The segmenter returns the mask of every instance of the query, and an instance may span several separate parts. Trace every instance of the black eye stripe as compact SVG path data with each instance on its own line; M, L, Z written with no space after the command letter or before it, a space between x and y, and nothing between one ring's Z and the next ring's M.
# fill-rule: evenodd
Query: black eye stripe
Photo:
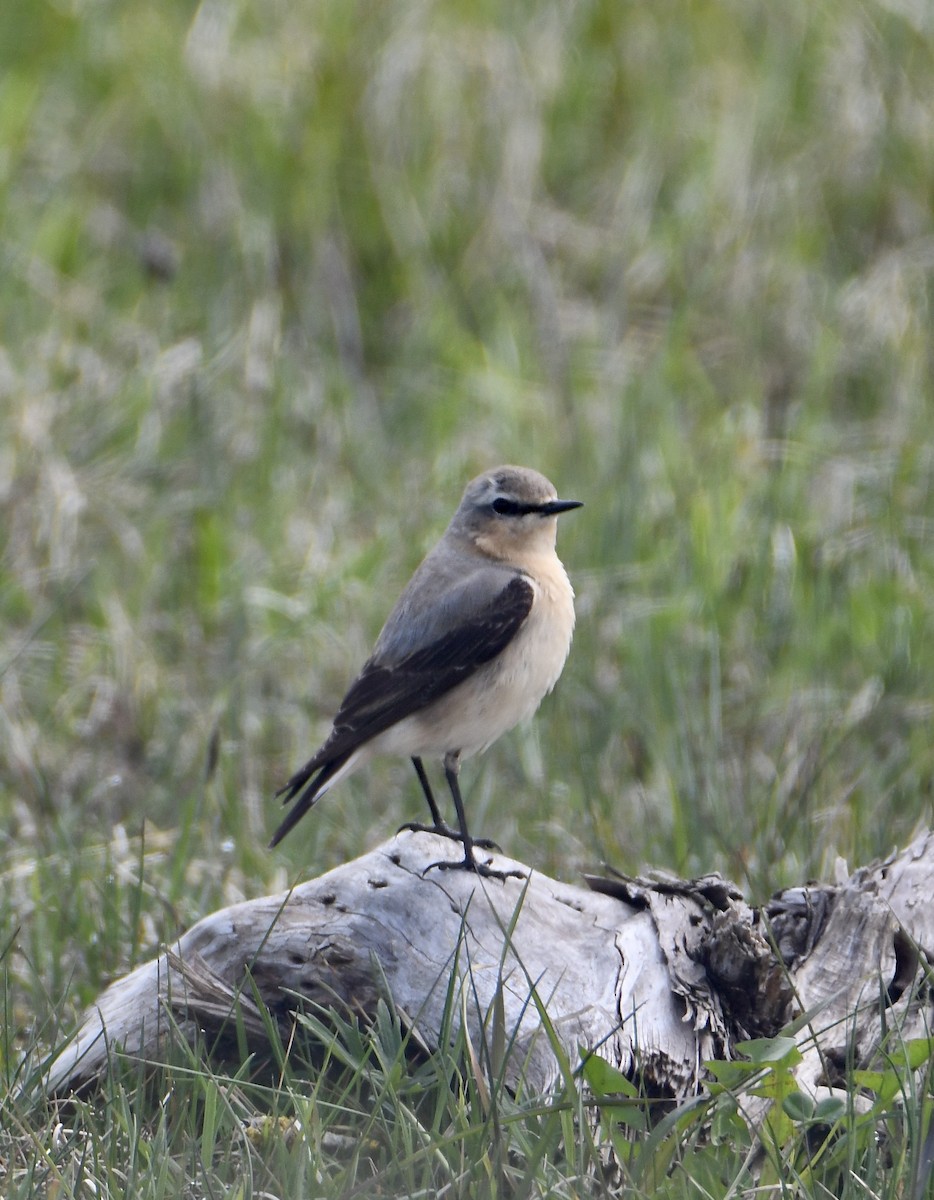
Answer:
M499 515L508 516L519 516L539 511L540 506L532 504L525 504L503 497L497 497L492 503L492 510Z

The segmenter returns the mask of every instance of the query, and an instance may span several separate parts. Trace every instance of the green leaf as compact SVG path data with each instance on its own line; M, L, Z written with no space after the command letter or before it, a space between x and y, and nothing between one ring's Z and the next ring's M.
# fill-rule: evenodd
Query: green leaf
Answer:
M794 1121L800 1123L809 1121L813 1116L815 1109L815 1101L803 1091L797 1090L786 1096L782 1103L783 1112Z
M813 1111L813 1120L828 1124L832 1124L844 1117L847 1111L847 1103L840 1097L833 1096L825 1098L818 1102Z
M629 1079L610 1063L598 1055L581 1048L582 1076L596 1097L601 1098L620 1095L632 1098L638 1098L639 1092Z
M801 1054L794 1039L782 1036L768 1039L756 1039L736 1044L736 1049L747 1056L751 1062L760 1065L772 1064L795 1065L801 1061Z
M903 1045L905 1052L905 1060L909 1069L913 1071L918 1069L926 1063L934 1054L934 1038L920 1038L907 1040Z
M601 1115L610 1123L624 1125L631 1129L643 1130L647 1129L647 1117L641 1105L638 1091L627 1077L605 1060L581 1047L582 1063L582 1076L598 1101L619 1100L621 1096L631 1103L600 1103ZM611 1128L611 1136L616 1140L614 1132Z
M739 1086L755 1074L755 1068L747 1062L720 1060L712 1060L705 1062L704 1066L717 1082L727 1088L733 1088Z

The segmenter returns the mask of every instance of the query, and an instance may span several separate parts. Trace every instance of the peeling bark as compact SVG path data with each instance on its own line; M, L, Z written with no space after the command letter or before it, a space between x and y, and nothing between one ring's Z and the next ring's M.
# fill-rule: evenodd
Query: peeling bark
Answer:
M287 1041L295 1013L305 1005L370 1019L386 992L419 1046L429 1053L465 1019L475 1045L501 997L509 1053L505 1071L510 1086L539 1094L555 1084L560 1070L541 1015L545 1010L566 1055L576 1063L582 1047L595 1050L656 1096L680 1098L703 1087L705 1059L730 1057L737 1040L770 1035L804 1011L814 1015L797 1036L804 1055L798 1082L817 1096L839 1083L843 1065L871 1063L886 1029L898 1028L903 1036L926 1036L932 1018L925 949L934 945L934 835L922 833L905 851L834 884L788 889L760 910L750 907L736 888L715 874L692 882L668 877L586 877L587 888L563 884L497 854L492 862L500 870L521 868L527 879L485 880L466 872L429 869L429 864L460 857L460 847L426 833L403 833L371 852L285 893L228 907L200 921L161 956L111 985L90 1009L74 1038L53 1060L45 1080L49 1094L61 1095L94 1084L106 1071L113 1052L158 1061L171 1036L218 1035L235 1020L259 1048L267 1042L267 1019L253 998L257 993Z

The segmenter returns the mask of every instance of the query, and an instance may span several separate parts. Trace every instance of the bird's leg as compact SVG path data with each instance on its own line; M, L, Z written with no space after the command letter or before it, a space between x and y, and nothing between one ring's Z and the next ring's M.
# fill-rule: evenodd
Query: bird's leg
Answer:
M458 780L459 764L459 752L449 752L444 759L445 774L454 802L461 834L460 838L464 847L464 859L460 862L450 862L444 861L431 864L428 869L435 866L442 870L455 869L471 870L480 876L504 880L508 877L526 878L524 874L517 870L505 872L497 871L484 864L477 862L474 849L482 843L474 841L468 831L465 813Z
M449 826L442 818L436 802L422 761L420 757L413 756L411 760L416 772L420 784L431 813L433 824L429 826L416 822L410 822L401 826L399 831L430 832L455 840L460 840L460 834Z
M422 761L420 757L412 756L412 762L432 816L434 829L438 831L444 831L446 836L456 836L455 832L448 827L442 818L436 802Z
M447 824L441 816L440 811L434 798L428 777L420 757L413 756L411 761L414 767L432 816L433 824L429 826L416 822L409 822L401 826L399 831L429 832L455 840L462 840L462 834ZM499 850L498 846L489 839L480 839L473 843L483 849L490 849Z

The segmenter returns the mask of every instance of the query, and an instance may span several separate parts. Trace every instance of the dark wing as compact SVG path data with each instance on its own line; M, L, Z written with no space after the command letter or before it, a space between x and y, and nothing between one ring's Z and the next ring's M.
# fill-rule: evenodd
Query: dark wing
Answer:
M388 664L374 656L367 663L347 693L334 720L333 731L326 742L280 791L285 804L299 796L298 803L275 835L272 845L276 844L311 805L324 783L341 768L354 750L408 716L418 712L454 688L495 657L508 645L529 615L535 594L528 578L515 574L501 590L448 633Z
M335 718L333 731L325 747L329 756L351 750L441 697L498 655L513 638L529 614L534 596L532 586L524 576L516 575L488 606L434 641L387 666L371 658L349 690Z

